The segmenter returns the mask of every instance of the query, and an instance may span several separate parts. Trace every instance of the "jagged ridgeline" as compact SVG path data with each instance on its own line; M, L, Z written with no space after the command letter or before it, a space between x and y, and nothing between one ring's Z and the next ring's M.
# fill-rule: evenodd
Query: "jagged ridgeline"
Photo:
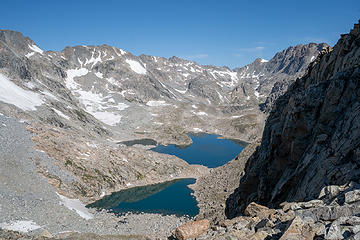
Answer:
M17 86L26 91L14 99L9 96L3 95L0 100L8 105L1 104L1 110L7 114L20 115L14 111L24 110L28 116L49 124L63 128L81 128L87 132L106 137L119 135L132 136L128 139L140 138L138 133L142 134L141 138L150 137L163 142L178 144L190 144L185 132L193 131L207 131L235 137L247 141L252 141L262 132L263 120L259 105L263 111L267 112L275 98L286 90L288 85L303 74L308 65L326 45L313 43L289 48L277 54L270 60L258 59L245 67L233 70L226 67L205 66L176 57L167 58L144 55L136 56L121 49L106 45L96 46L83 46L67 47L60 52L50 51L45 52L30 39L15 31L0 30L0 69L3 83L14 82L6 92L13 96L11 90L18 91ZM16 105L16 110L11 105Z
M245 169L245 175L241 178L240 185L228 200L226 212L229 217L233 217L242 213L246 206L252 201L271 207L276 207L281 203L287 201L305 201L317 198L322 188L329 185L343 185L351 182L359 183L360 179L360 50L360 24L356 24L349 34L343 34L333 49L329 48L325 49L309 67L304 77L297 80L291 85L286 93L277 99L266 122L261 144L247 162Z

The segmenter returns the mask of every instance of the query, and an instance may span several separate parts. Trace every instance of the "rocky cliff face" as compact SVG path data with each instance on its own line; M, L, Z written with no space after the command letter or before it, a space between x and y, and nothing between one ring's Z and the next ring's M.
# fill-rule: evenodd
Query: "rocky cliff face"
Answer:
M348 34L343 34L333 49L327 48L320 55L309 67L305 76L293 83L285 94L277 99L266 122L261 145L246 163L245 174L242 178L239 186L228 200L226 212L230 218L242 213L246 206L253 201L272 207L276 206L285 201L305 201L317 198L322 188L329 185L343 185L352 181L359 182L360 176L360 66L360 31L359 24L355 24L354 29Z

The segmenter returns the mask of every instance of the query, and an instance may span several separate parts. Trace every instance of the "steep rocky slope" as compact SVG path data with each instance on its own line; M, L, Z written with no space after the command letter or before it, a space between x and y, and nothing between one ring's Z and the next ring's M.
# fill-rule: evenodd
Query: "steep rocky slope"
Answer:
M266 122L261 145L246 163L245 174L241 179L239 186L228 200L226 212L229 217L233 217L243 212L246 206L252 201L272 207L276 206L285 201L306 201L317 198L324 187L330 185L343 185L352 182L359 182L360 176L360 118L360 31L359 24L355 24L354 29L348 34L343 34L333 49L327 48L320 55L309 67L306 75L292 84L284 95L278 98Z

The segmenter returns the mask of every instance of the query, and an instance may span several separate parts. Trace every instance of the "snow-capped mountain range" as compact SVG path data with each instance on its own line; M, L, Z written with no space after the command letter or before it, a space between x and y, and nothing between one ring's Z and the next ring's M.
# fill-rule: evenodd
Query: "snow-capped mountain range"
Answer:
M297 77L303 74L307 66L317 55L326 44L310 44L291 47L275 55L271 60L257 59L247 66L233 70L226 67L206 66L176 57L167 58L144 55L136 56L121 49L106 45L96 46L83 46L67 47L60 52L50 51L45 52L30 39L15 31L4 30L0 32L0 112L16 115L62 127L71 127L100 135L112 136L116 140L139 137L138 133L148 135L154 128L172 136L191 131L207 131L232 136L235 131L246 141L259 133L258 125L263 121L257 117L263 114L259 110L259 104L263 104L265 110L270 108L277 92L272 91L274 84L281 84L281 93ZM172 142L168 137L158 137L159 131L154 131L157 141Z

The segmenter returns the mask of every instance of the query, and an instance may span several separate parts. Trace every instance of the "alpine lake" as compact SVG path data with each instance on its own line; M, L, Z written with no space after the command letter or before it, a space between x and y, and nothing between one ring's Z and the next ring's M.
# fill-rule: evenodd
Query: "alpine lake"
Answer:
M172 214L180 216L185 215L192 217L197 215L199 211L196 200L192 194L193 191L187 186L196 182L195 179L179 179L162 183L137 187L130 188L114 193L86 206L90 208L106 209L117 214L122 214L130 212L135 213L139 213L143 212L147 213ZM190 146L164 145L158 145L150 150L157 152L174 155L186 161L190 164L200 164L210 168L214 168L225 164L236 157L243 149L246 143L236 140L219 138L219 135L200 133L195 134L188 134L191 138L193 142ZM135 144L156 145L155 141L151 139L130 140L122 143L130 146Z

